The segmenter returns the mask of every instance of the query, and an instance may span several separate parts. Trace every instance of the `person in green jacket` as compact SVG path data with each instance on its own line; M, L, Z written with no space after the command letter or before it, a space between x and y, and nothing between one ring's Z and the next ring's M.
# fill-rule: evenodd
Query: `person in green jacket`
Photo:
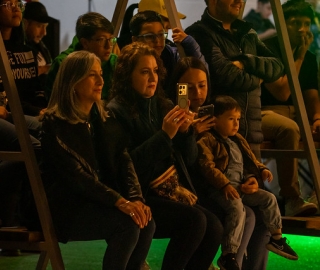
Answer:
M100 58L103 74L104 86L103 86L101 99L105 100L108 98L109 90L111 87L111 82L117 59L116 55L112 53L112 49L116 42L116 38L113 36L114 30L112 23L101 14L94 12L90 12L79 16L79 17L76 23L76 35L73 39L71 44L68 49L60 53L54 60L48 74L45 91L46 97L48 101L50 98L55 78L61 64L64 59L72 52L82 50L86 50L95 54Z

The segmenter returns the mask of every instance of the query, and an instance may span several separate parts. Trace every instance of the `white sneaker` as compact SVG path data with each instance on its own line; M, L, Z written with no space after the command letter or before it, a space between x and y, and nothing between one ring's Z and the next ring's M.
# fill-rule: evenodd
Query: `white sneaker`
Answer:
M320 215L319 203L318 202L317 197L314 191L309 198L306 200L310 203L311 203L315 204L318 208L317 213L316 211L315 215Z
M285 210L285 216L304 216L302 217L310 216L314 215L317 211L318 209L316 204L309 202L304 201L301 197L297 197L295 198L290 198L286 199Z

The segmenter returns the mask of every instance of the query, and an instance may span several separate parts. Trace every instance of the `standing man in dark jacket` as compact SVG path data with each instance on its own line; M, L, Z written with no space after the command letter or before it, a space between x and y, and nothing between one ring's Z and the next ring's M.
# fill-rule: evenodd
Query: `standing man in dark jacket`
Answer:
M235 98L242 108L239 133L246 138L255 154L259 156L259 145L263 140L263 136L261 130L261 122L260 85L262 81L271 82L277 80L282 74L283 66L280 60L276 59L266 46L259 40L255 31L251 28L251 24L238 19L243 2L239 0L205 0L207 7L202 16L201 20L186 29L186 33L194 37L199 45L209 67L212 88L211 95L226 94Z

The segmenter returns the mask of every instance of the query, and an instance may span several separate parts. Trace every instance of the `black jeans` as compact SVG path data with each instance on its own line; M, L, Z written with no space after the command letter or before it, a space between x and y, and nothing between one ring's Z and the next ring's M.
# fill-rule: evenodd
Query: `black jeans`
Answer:
M207 270L215 256L221 242L223 231L222 225L217 217L213 214L199 205L191 206L186 205L158 197L148 197L147 202L152 211L153 217L156 223L156 230L154 238L170 238L164 257L161 270L173 269L177 270L188 269Z
M134 223L131 217L114 208L99 207L95 204L87 204L82 210L76 219L71 230L70 239L81 241L105 239L108 245L103 260L103 269L106 270L139 270L147 256L152 240L155 228L155 224L152 219L145 228L141 229Z

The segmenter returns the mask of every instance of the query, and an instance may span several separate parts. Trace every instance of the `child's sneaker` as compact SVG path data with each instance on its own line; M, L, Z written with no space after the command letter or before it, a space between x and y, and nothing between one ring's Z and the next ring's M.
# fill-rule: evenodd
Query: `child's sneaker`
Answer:
M295 251L291 248L287 242L287 238L282 238L278 240L275 239L271 237L269 242L266 246L267 249L279 255L291 260L298 260L298 256Z
M236 260L235 255L234 253L229 253L225 255L226 256L221 255L217 262L219 267L220 267L220 270L240 270L239 266Z

